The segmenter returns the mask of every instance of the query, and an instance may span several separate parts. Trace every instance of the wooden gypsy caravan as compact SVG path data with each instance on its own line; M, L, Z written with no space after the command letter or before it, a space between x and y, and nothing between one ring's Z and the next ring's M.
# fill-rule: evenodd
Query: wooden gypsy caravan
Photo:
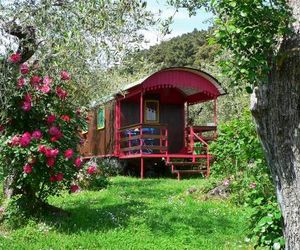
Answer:
M216 139L217 121L217 98L225 93L215 78L201 70L180 67L163 69L145 78L124 87L122 91L100 101L90 112L88 131L84 134L85 142L80 151L86 159L94 157L115 157L126 164L133 166L140 173L140 177L144 178L145 172L149 166L153 168L170 168L172 173L177 175L179 180L184 173L201 173L209 177L212 156L209 152L209 141ZM212 101L214 105L214 118L213 123L199 126L189 124L189 106L194 104Z

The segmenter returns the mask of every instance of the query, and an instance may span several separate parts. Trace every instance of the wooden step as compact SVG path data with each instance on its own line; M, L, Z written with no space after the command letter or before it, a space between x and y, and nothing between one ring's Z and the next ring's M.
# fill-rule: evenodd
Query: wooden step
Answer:
M209 142L214 141L217 139L213 136L199 136L200 138L206 142ZM194 137L193 141L195 142L199 142L200 140L196 137ZM187 142L191 141L190 140L190 137L192 136L188 135Z
M204 163L202 162L169 162L165 164L167 165L182 166L196 166L201 165Z
M177 174L177 178L179 182L181 179L181 175L184 174L198 174L202 173L207 176L208 171L207 170L207 169L203 170L173 170L172 172L173 174Z
M175 170L171 173L184 173L182 174L187 173L199 173L206 172L206 169L200 169L202 170L198 169L196 170Z

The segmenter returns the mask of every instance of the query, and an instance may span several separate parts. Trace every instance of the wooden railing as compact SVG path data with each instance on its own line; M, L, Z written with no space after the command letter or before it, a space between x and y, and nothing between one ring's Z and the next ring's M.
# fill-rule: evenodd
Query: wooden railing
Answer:
M211 156L209 150L209 142L215 140L216 138L216 126L193 126L186 128L187 141L188 147L191 151L193 155L206 155L207 175L208 177L210 173L210 166ZM210 133L210 135L205 135L206 131Z
M187 127L185 132L186 134L186 145L190 152L194 155L196 154L209 155L209 143L217 138L217 126L189 126L191 127Z
M120 136L119 134L120 141L119 145L120 149L120 154L126 155L137 154L160 154L164 153L167 154L168 150L168 132L167 125L161 124L152 124L145 123L141 124L136 124L123 127L119 130Z
M217 127L215 126L189 126L191 127L187 127L185 131L186 135L186 143L188 148L194 152L196 149L196 151L201 150L201 149L197 143L198 141L202 145L202 150L210 141L214 141L217 137Z

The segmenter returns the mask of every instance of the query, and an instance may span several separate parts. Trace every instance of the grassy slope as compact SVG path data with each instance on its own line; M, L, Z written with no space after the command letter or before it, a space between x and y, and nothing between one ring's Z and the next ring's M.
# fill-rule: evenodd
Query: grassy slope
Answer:
M197 179L178 181L165 179L157 180L153 179L141 181L137 179L125 177L117 177L113 179L113 184L106 190L99 192L83 192L58 198L53 198L51 202L72 212L72 217L63 219L53 218L49 221L31 223L25 227L14 231L0 231L0 249L123 249L217 249L251 249L244 245L240 246L245 236L246 218L247 212L235 207L224 201L205 201L196 198L196 194L188 195L186 190L191 187L200 187L206 181Z

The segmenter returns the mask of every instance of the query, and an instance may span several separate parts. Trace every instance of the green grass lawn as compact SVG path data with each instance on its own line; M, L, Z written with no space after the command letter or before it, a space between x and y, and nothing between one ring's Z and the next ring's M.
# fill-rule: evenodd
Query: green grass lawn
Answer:
M206 249L253 249L243 243L246 234L247 218L248 211L234 206L227 201L213 200L204 200L199 197L199 193L188 194L187 190L192 187L200 188L207 180L195 179L179 181L170 179L150 179L142 180L126 177L114 177L112 181L112 185L106 190L98 192L84 192L51 199L51 203L70 211L72 216L68 218L53 218L38 222L32 221L25 227L12 231L5 230L0 228L0 249L20 250L25 249L145 249Z

